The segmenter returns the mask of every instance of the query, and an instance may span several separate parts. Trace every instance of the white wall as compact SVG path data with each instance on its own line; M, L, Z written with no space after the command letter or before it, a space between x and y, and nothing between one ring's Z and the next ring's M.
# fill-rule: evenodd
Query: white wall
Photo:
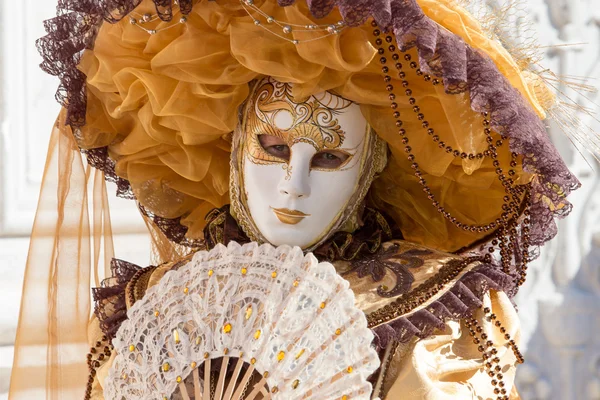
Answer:
M560 150L585 186L571 197L576 208L571 216L561 224L559 237L546 247L530 272L528 281L517 299L523 323L526 363L520 369L518 376L519 388L525 400L544 399L562 400L600 399L600 271L600 165L588 156L592 169L570 144L557 126L550 123L549 131ZM40 61L33 40L43 35L42 20L53 16L56 2L52 0L1 0L0 5L0 305L0 400L7 389L11 355L18 313L23 270L50 129L59 108L53 99L57 79L44 75L37 66ZM586 45L545 48L543 64L563 75L600 77L600 0L527 0L524 4L526 11L533 20L542 46L582 43ZM113 202L113 220L135 227L132 233L117 240L116 255L144 265L149 250L135 248L136 232L142 229L138 219L132 222L133 205L123 200ZM580 114L586 123L600 131L600 125L591 117ZM570 91L575 100L582 103L590 103ZM510 29L520 29L518 18ZM501 0L486 0L492 7ZM597 96L589 93L592 100Z

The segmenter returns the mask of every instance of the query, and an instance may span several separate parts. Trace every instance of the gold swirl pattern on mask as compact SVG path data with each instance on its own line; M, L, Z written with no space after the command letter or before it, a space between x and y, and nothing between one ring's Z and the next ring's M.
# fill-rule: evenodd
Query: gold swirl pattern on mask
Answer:
M250 97L250 102L246 109L247 117L246 132L247 153L252 161L259 164L271 164L285 161L267 153L261 145L257 137L263 134L271 135L282 139L289 147L301 142L310 144L318 151L329 149L335 149L341 146L344 140L345 133L335 117L336 113L350 106L352 102L328 92L324 92L310 97L306 102L295 102L292 95L292 86L287 83L278 82L269 77L257 83L253 92Z

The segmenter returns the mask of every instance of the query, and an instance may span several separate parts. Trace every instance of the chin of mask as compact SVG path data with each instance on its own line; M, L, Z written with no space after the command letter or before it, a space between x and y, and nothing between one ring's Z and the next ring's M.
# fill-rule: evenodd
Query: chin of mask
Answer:
M342 223L349 207L362 200L357 198L357 190L362 182L375 139L357 104L326 92L315 95L300 103L295 103L291 95L292 85L277 82L269 77L257 84L246 109L237 153L242 202L260 239L276 245L284 244L308 248L320 242Z

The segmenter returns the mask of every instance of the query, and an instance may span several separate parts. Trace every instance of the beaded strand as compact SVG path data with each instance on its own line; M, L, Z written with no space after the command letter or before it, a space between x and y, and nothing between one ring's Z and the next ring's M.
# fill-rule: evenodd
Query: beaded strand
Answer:
M498 149L508 140L504 135L497 139L493 139L489 112L483 112L483 129L488 147L485 151L474 153L461 152L442 141L418 104L404 70L392 34L386 34L385 39L387 50L391 55L397 74L409 103L418 120L440 149L462 159L476 159L491 158L496 174L505 191L501 216L492 222L484 225L472 225L461 222L442 206L427 183L410 146L406 131L403 127L404 123L400 118L401 114L398 108L397 98L389 67L381 31L372 21L373 33L378 50L383 77L391 104L392 114L408 159L422 189L439 213L459 229L473 233L496 232L485 258L485 262L491 262L493 253L497 250L496 245L499 249L503 272L513 276L516 284L521 285L525 280L527 265L529 259L528 248L530 243L529 236L530 217L526 214L521 228L523 251L518 258L514 255L518 247L518 228L522 205L525 205L527 212L530 199L528 185L516 185L514 179L516 173L514 169L518 164L518 154L511 152L510 169L505 173L498 159ZM444 82L422 72L410 54L405 54L404 59L417 76L422 76L425 81L437 85ZM515 271L510 270L513 260L517 262L519 257L521 261Z
M90 400L93 387L93 383L96 376L97 370L100 367L101 363L111 356L113 348L112 344L109 344L109 340L107 336L103 335L100 341L96 342L95 346L91 347L90 351L87 355L87 362L89 373L84 400Z

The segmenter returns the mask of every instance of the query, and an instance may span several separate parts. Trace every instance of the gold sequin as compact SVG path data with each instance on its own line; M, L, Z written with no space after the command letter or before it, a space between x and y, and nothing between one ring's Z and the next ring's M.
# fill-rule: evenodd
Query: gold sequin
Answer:
M232 325L230 323L226 323L228 324L225 324L223 328L223 332L227 334L231 332L232 330Z
M189 292L189 288L187 287L186 286L183 290L184 294L188 294Z
M212 269L208 271L208 275L209 277L213 275L214 271Z
M192 369L196 368L197 364L196 362L192 362L190 365L190 366Z
M277 393L278 391L278 390L277 386L274 386L271 391L273 393Z
M348 366L347 368L347 372L350 373L354 372L353 371L353 367L352 366Z
M176 381L178 382L176 383L180 383L182 382L182 378L181 376L177 376Z
M340 335L342 331L341 330L339 327L338 329L336 329L335 333L336 335Z
M122 376L122 380L123 378L124 380L128 378L128 376L125 372Z
M228 355L229 351L229 349L228 348L224 348L224 355Z
M246 310L245 316L246 320L250 319L251 315L252 315L253 311L252 305L249 305Z
M180 339L178 330L176 329L174 329L173 332L173 337L175 344L179 344L180 343Z
M197 337L195 343L196 341L196 345L200 345L201 341L201 338L199 337Z
M261 330L257 330L254 335L254 336L255 339L259 339L261 335L262 331L261 333Z
M285 352L284 351L280 351L277 356L278 361L281 362L283 359L284 361L285 356Z
M326 307L326 303L324 302L323 301L320 305L320 308L323 309Z
M346 400L349 398L347 397L349 396L345 395L343 397L342 395L342 400Z
M297 280L296 279L293 283L293 286L296 287L299 285L299 281Z
M247 268L242 268L241 271L242 275L246 275L247 273Z
M160 313L158 312L160 311L155 311L154 314L155 317L158 317Z
M164 363L162 366L163 373L164 372L168 372L170 369L170 364L168 363Z
M297 378L292 384L292 388L295 389L299 386L299 381Z
M269 374L268 370L267 372L266 370L263 374L264 379L265 378L268 378Z
M256 359L255 358L251 358L250 362L253 366L256 362Z
M304 354L305 350L306 349L301 349L303 350L300 350L297 354L295 358L298 359Z
M271 278L276 278L278 274L277 273L276 271L273 271L271 275L273 277Z
M129 347L129 351L131 352L135 351L135 347L132 343Z
M204 358L207 359L209 358L209 353L207 352L204 353Z

